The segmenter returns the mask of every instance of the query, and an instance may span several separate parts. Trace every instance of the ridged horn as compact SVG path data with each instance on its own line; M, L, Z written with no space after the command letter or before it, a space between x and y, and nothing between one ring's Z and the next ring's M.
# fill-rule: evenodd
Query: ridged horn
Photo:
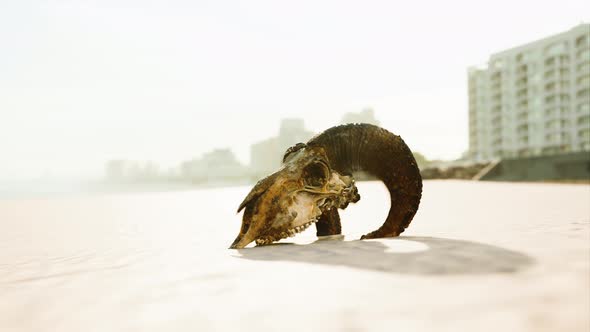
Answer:
M422 179L415 159L410 149L400 137L380 127L369 124L348 124L330 128L307 142L309 146L321 146L325 151L332 168L342 174L352 174L357 171L364 171L382 180L390 193L391 205L387 218L382 226L377 230L363 236L362 239L396 236L402 233L412 220L419 206L422 190Z

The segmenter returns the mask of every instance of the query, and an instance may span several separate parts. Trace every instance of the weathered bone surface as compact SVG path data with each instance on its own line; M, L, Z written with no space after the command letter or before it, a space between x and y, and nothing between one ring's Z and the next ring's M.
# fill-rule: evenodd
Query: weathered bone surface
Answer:
M315 223L318 236L341 234L340 220L337 209L345 209L349 203L356 203L360 198L352 174L357 171L363 171L373 175L382 180L390 193L391 205L387 218L380 228L363 236L362 239L398 236L409 225L419 206L422 189L422 181L417 164L410 150L401 138L380 127L368 124L349 124L331 128L311 139L307 144L299 143L286 151L282 166L278 171L259 181L239 206L238 212L244 209L242 224L239 234L230 247L236 249L243 248L252 242L262 245L295 235Z

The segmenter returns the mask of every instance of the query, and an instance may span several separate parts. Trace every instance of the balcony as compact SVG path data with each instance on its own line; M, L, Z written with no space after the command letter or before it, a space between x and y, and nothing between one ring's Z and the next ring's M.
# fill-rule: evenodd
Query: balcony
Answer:
M554 56L549 58L545 60L545 64L544 62L546 68L552 68L556 66L563 67L569 65L570 60L568 55L561 55L559 56Z
M516 87L518 88L522 88L527 86L528 82L528 78L524 77L526 78L521 78L516 81Z
M549 70L544 73L544 79L547 80L551 79L555 77L556 77L556 71L554 70Z
M589 86L590 84L590 74L584 74L586 75L582 75L577 78L576 83L579 85L585 86Z
M582 60L582 61L586 60L587 61L590 57L590 49L588 48L583 48L585 49L580 49L577 53L576 57L578 60Z
M524 147L518 150L518 156L521 157L527 157L532 155L532 151L527 147ZM527 144L521 144L524 145L529 145Z
M491 77L490 77L493 81L497 81L501 80L502 76L502 72L499 70L495 70L491 75Z
M516 69L516 75L518 76L527 75L528 70L528 66L525 64L521 65L519 65Z
M547 108L545 111L544 116L545 120L559 120L565 118L569 116L569 108L564 106L558 106L560 107L555 107Z
M517 146L520 148L524 148L528 147L529 143L529 136L527 135L526 135L519 137L517 140Z
M496 95L491 98L491 102L494 107L492 108L501 107L502 100L501 95Z
M558 104L563 105L569 105L569 103L570 99L569 94L560 93L562 94L553 94L546 97L544 101L547 106L554 106Z
M529 125L527 124L522 124L518 126L517 129L516 128L518 134L527 134L529 130Z
M590 112L590 102L584 102L586 103L581 103L577 105L576 110L579 113L588 114L586 113Z
M501 117L497 116L492 119L491 124L493 128L498 129L501 125Z
M556 60L555 57L551 57L547 59L546 59L544 63L545 65L545 67L552 67L556 64Z
M580 90L579 90L576 95L578 99L587 100L590 98L590 88L584 88Z
M584 115L579 117L578 118L576 122L577 126L578 129L583 129L590 128L590 115Z
M583 35L576 38L576 39L575 45L576 43L576 48L585 48L589 46L590 42L590 37L587 35Z
M524 99L526 100L521 100L517 102L517 108L522 108L520 109L528 108L529 105L528 100Z
M529 115L528 109L526 109L519 111L517 114L517 121L519 122L528 121L528 113Z
M517 90L516 95L517 99L519 99L526 98L528 95L528 89L525 88Z
M548 83L544 86L545 91L549 93L553 93L568 89L569 87L569 82L564 80L559 80L561 81L555 81Z
M501 141L501 134L502 132L500 127L498 127L491 130L491 136L497 139L500 139Z
M590 61L585 61L577 65L577 72L581 74L590 74Z

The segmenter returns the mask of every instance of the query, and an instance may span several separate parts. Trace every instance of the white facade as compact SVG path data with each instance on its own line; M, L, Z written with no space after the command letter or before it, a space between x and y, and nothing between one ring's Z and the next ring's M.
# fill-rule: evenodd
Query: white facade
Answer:
M505 157L509 158L581 151L590 151L590 24L581 24L566 32L492 55L486 68L469 68L469 156L477 160L486 160Z

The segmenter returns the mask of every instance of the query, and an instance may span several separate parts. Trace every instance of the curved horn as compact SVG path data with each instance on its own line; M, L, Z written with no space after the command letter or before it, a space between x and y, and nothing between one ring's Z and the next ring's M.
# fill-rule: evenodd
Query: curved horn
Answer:
M416 212L420 203L422 188L422 179L416 162L411 151L401 138L382 128L368 124L348 124L331 128L308 141L308 146L320 146L324 148L332 168L342 174L351 174L356 171L365 171L382 180L390 193L391 205L387 218L382 226L377 230L363 236L362 239L395 236L400 235L410 223Z

